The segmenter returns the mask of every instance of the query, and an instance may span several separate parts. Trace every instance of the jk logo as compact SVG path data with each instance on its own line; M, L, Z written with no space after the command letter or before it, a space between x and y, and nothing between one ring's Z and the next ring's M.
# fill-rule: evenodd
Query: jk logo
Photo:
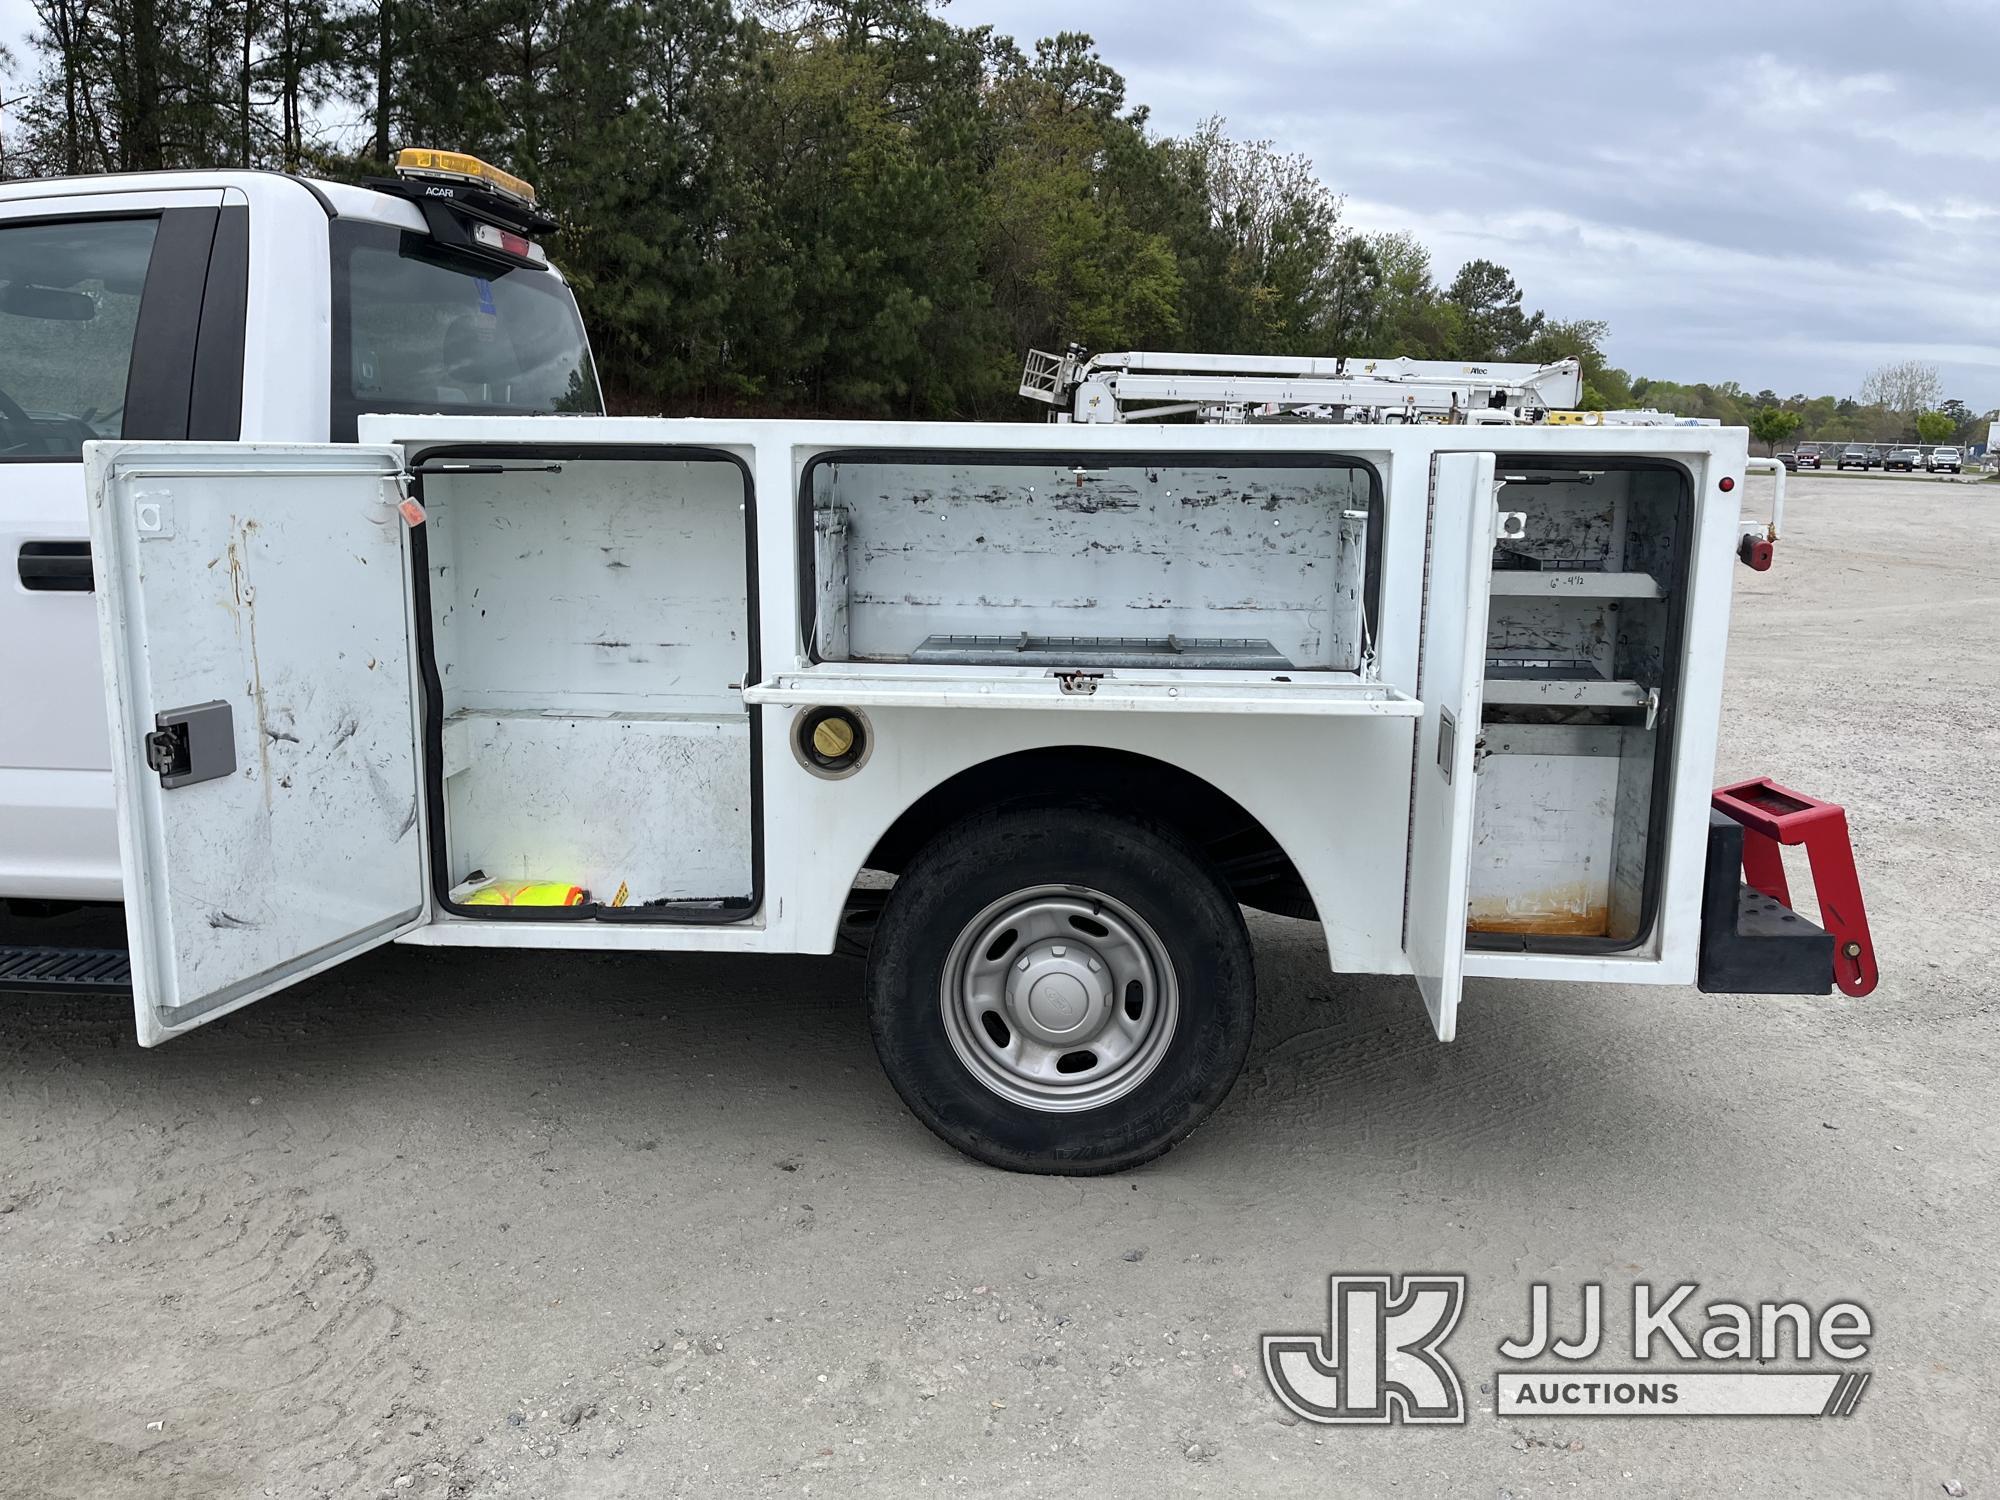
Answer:
M1465 1423L1464 1394L1457 1372L1439 1350L1462 1314L1467 1281L1463 1275L1405 1275L1397 1292L1394 1276L1337 1274L1331 1277L1329 1325L1327 1334L1266 1334L1262 1341L1265 1376L1280 1402L1303 1419L1322 1424Z

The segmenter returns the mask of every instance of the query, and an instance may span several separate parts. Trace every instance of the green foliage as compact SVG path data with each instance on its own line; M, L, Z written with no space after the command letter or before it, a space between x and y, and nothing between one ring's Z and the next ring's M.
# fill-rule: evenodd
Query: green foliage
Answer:
M1402 232L1371 235L1366 240L1379 272L1374 325L1369 331L1370 351L1384 357L1436 357L1448 355L1462 343L1464 317L1460 309L1442 296L1433 279L1430 253L1410 233Z
M32 0L36 26L30 38L38 66L31 85L8 103L17 132L5 155L9 175L149 170L190 165L272 165L295 169L313 159L309 117L339 86L343 36L330 0L213 0L183 7L154 0Z
M1216 118L1181 136L1161 136L1087 34L1064 33L1024 48L988 28L951 25L933 0L198 0L36 0L31 88L11 91L2 172L36 174L201 166L267 166L346 178L384 170L396 147L428 144L476 152L536 182L562 225L550 248L578 290L615 410L802 411L897 416L1030 417L1013 390L1027 348L1162 346L1227 353L1582 361L1586 408L1649 406L1741 424L1765 409L1796 415L1802 437L1873 437L1897 420L1883 405L1632 378L1606 361L1606 325L1531 311L1507 267L1477 259L1445 275L1411 234L1357 232L1309 160L1267 141L1235 139ZM1941 408L1963 441L1979 419L1956 402Z
M1669 381L1640 378L1630 383L1630 401L1620 403L1720 421L1726 425L1749 427L1758 441L1836 444L1849 442L1896 443L1911 441L1971 443L1984 435L1986 418L1969 411L1961 401L1947 401L1935 412L1904 413L1877 402L1827 395L1812 397L1801 394L1780 398L1768 389L1751 396L1734 383L1684 385ZM1758 414L1766 410L1798 418L1797 423L1773 438L1758 430ZM1606 371L1601 378L1608 380L1622 372ZM1925 424L1925 417L1944 419Z
M435 145L478 153L536 182L562 225L551 248L578 290L614 410L805 411L894 416L1030 417L1013 388L1027 348L1172 346L1197 352L1581 362L1586 409L1647 407L1754 427L1760 440L1974 440L1987 418L1940 396L1935 368L1910 360L1873 371L1857 400L1631 377L1606 361L1606 324L1531 311L1506 267L1474 259L1441 284L1427 249L1408 233L1357 233L1309 159L1205 121L1186 136L1160 136L1087 34L1064 33L1023 48L988 28L951 25L933 0L197 0L36 0L28 86L9 90L0 174L39 175L171 167L262 166L347 178L382 171L398 146Z
M1123 84L1090 50L1089 38L1068 34L1039 44L1033 63L1006 49L999 54L992 95L992 162L985 174L974 212L980 251L974 270L990 291L1004 343L993 352L1004 369L1018 365L1011 351L1076 341L1097 349L1155 343L1178 334L1184 283L1169 236L1144 226L1105 169L1107 158L1143 144L1138 120L1122 112Z
M1476 259L1461 267L1445 295L1463 318L1456 354L1467 360L1499 360L1526 357L1522 352L1542 330L1543 316L1540 312L1530 315L1523 312L1521 291L1506 268L1488 260ZM1596 325L1601 337L1604 325Z
M1751 436L1766 445L1767 453L1775 453L1776 444L1791 437L1804 421L1800 413L1775 406L1761 406L1751 414L1748 425Z

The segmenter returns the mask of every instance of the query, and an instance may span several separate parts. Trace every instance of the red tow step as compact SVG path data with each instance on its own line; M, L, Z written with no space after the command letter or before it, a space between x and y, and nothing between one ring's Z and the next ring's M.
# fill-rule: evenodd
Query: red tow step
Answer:
M1849 995L1864 996L1875 990L1879 976L1843 807L1795 792L1767 778L1755 778L1715 790L1712 807L1745 828L1743 852L1744 878L1757 891L1789 908L1792 904L1779 846L1805 846L1824 928L1834 937L1834 977L1840 988Z

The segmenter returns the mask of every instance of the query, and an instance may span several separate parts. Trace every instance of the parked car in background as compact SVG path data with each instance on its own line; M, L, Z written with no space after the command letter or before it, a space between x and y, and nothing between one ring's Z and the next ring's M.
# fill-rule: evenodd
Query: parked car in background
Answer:
M1868 450L1859 446L1850 446L1842 450L1837 461L1837 470L1857 469L1865 471L1870 467L1871 457Z
M1793 460L1791 467L1796 470L1812 469L1817 470L1822 467L1822 457L1818 450L1799 449L1794 453L1786 456Z
M1949 472L1955 474L1962 472L1962 456L1956 447L1941 447L1933 450L1928 457L1927 465L1930 472Z
M1797 452L1784 452L1776 455L1777 461L1788 471L1795 471L1799 468Z
M1913 472L1923 465L1923 455L1915 448L1900 448L1888 452L1884 461L1885 471L1908 471Z

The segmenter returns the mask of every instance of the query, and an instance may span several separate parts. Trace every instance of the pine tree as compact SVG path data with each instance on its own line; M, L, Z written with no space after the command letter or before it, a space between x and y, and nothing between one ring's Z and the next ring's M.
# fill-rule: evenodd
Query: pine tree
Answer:
M535 182L560 225L550 248L577 290L617 410L804 412L897 416L1029 416L1013 392L1027 348L1160 346L1225 352L1500 357L1583 342L1594 397L1630 394L1621 373L1604 368L1601 324L1543 323L1503 267L1475 260L1441 292L1422 248L1406 236L1358 236L1342 223L1342 201L1302 155L1231 136L1218 118L1181 137L1162 136L1088 35L1066 32L1024 48L989 28L951 25L935 0L188 0L35 0L37 77L28 98L8 101L15 127L0 168L48 173L250 164L349 177L385 170L397 148L421 144L477 153ZM1726 392L1686 398L1729 406Z

